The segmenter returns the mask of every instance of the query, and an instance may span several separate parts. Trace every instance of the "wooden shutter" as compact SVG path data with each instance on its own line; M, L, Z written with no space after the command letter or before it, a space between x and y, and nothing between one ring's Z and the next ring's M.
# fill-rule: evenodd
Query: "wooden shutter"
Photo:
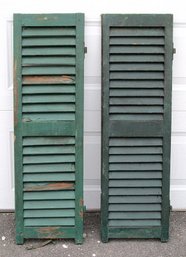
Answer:
M169 210L170 206L169 199L170 145L171 123L171 100L172 56L173 52L172 41L172 15L111 15L102 15L102 201L101 205L102 213L102 240L106 242L110 238L159 238L163 241L168 240L169 220Z
M78 14L22 14L14 14L14 72L15 140L15 179L16 201L16 239L18 244L22 244L24 238L75 238L76 243L81 243L83 236L83 82L84 44L84 14Z

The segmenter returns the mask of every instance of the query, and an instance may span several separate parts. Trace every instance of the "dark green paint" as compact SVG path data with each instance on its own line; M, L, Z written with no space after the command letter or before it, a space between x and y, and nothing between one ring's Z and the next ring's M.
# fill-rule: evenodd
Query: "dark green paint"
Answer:
M172 14L104 14L102 18L102 170L101 193L101 234L103 242L107 242L109 238L159 238L163 241L167 241L169 233L169 220L170 202L169 198L170 178L171 99L172 77L172 56L173 52L172 35ZM131 213L130 217L126 215L129 211Z
M22 114L22 104L20 100L22 96L22 87L21 89L22 80L21 69L19 68L21 65L21 36L20 38L21 32L21 17L17 15L16 21L14 24L14 39L15 37L14 44L14 136L15 142L14 140L15 148L14 150L15 154L15 206L16 212L15 216L16 220L16 244L23 244L24 239L23 234L23 228L24 230L23 223L23 176L21 172L23 168L22 161L22 128L21 124Z
M77 243L82 243L83 239L83 113L84 37L84 14L14 14L14 93L15 157L16 216L16 240L17 244L23 244L24 238L74 238Z

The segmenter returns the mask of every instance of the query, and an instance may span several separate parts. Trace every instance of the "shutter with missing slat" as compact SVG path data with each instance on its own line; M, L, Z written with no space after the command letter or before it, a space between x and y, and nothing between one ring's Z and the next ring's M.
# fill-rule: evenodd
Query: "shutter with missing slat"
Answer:
M102 240L106 242L110 238L159 238L163 241L168 240L169 208L169 176L170 156L171 78L172 52L172 15L102 15L102 22L102 86L102 125Z
M16 14L14 18L14 44L15 66L15 151L16 195L16 239L18 244L23 243L23 238L75 238L77 243L82 243L83 225L83 195L82 191L83 169L82 165L83 159L83 81L84 37L83 33L84 19L83 14L64 14L22 15Z

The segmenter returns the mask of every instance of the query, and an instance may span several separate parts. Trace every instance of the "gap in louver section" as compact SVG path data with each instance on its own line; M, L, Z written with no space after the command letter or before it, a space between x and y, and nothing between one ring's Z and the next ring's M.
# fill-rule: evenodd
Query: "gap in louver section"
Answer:
M137 138L110 138L109 143L109 197L108 202L109 206L108 225L111 227L131 227L135 228L144 227L152 227L161 225L161 213L162 191L162 163L163 159L162 138Z

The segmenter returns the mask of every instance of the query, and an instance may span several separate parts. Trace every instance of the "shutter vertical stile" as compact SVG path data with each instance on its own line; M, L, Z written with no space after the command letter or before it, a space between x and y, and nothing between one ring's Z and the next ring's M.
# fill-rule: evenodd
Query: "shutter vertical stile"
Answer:
M15 138L15 185L16 207L16 244L22 244L25 238L74 238L77 243L82 243L83 237L83 104L84 36L84 14L14 14L14 116Z
M152 14L140 15L134 14L124 15L104 14L102 18L102 155L101 210L101 227L102 241L107 242L109 238L159 238L163 241L167 241L169 233L169 221L170 203L169 199L170 175L170 147L171 125L171 99L172 77L172 56L173 52L172 39L172 15L166 14Z

